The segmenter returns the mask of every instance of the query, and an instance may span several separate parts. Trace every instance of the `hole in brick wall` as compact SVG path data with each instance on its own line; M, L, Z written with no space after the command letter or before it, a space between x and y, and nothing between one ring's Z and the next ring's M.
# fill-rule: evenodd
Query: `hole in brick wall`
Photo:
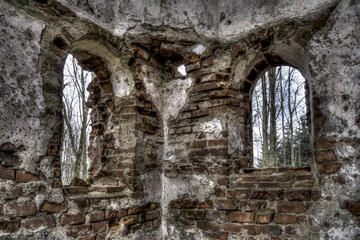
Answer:
M294 68L286 66L281 66L270 69L260 77L252 93L253 145L254 167L263 168L297 167L308 165L308 155L309 133L307 121L307 114L305 91L305 80L299 71Z
M184 65L180 65L177 69L178 72L184 76L188 75L187 74L185 65L183 64Z
M62 50L66 50L68 47L67 42L66 44L65 40L60 37L56 37L53 42L54 45L58 48Z
M86 71L80 67L76 59L70 54L69 54L66 60L64 68L64 83L62 99L63 105L62 113L63 115L63 126L61 150L61 157L62 179L64 185L68 185L73 178L77 178L86 179L88 175L89 162L90 162L88 155L89 137L91 129L90 124L90 109L87 103L89 99L89 93L87 90L88 85L94 77L94 74Z

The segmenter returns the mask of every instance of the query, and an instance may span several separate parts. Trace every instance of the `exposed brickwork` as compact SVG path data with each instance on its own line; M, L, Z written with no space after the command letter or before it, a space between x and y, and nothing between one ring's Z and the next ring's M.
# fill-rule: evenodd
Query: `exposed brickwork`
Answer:
M317 192L313 190L314 181L308 167L293 169L281 169L245 170L245 173L231 177L229 186L223 186L225 194L220 196L213 195L206 201L206 205L192 198L186 197L171 202L172 212L172 221L183 225L184 228L194 227L196 221L196 226L209 233L213 232L240 233L246 234L249 236L296 237L298 233L294 229L302 225L307 224L307 210L314 204ZM246 181L247 185L239 185L242 187L237 187L239 183L244 183Z
M198 41L186 38L186 29L179 31L183 37L148 36L119 38L93 23L77 17L75 13L56 1L29 1L31 6L42 18L56 23L43 31L39 64L41 71L43 96L45 100L44 120L52 132L45 154L36 159L36 166L29 170L22 167L21 148L7 142L0 147L0 181L10 186L1 187L0 233L9 234L42 229L56 229L78 240L90 240L111 239L111 234L126 235L142 232L156 232L160 226L160 221L164 220L182 232L200 232L204 238L213 239L296 239L317 236L318 227L311 218L309 210L319 201L330 201L331 197L323 198L317 187L324 179L345 185L348 180L339 174L345 159L340 157L336 148L339 143L334 136L327 135L324 129L329 119L323 111L323 100L313 91L312 107L308 101L309 113L308 124L314 128L315 141L311 157L316 165L311 173L309 168L256 170L252 168L251 90L259 77L267 68L289 63L269 50L277 44L295 43L304 48L316 32L326 25L327 15L309 21L291 20L256 29L237 41L224 44L209 41L205 52L197 56L191 49ZM89 86L92 130L90 137L89 155L91 160L88 181L74 180L70 186L62 186L61 179L60 153L62 125L61 120L61 99L63 63L68 53L73 53L82 67L97 74ZM161 112L145 86L144 78L162 87L173 80L183 78L176 68L184 63L192 85L187 91L186 103L176 118L169 118L168 140L165 145L164 126ZM85 39L91 39L108 48L122 58L134 81L134 88L128 96L115 97L109 60L91 53L88 48L73 52L73 46ZM189 194L178 194L167 207L161 198L153 200L152 194L157 197L164 182L151 182L153 178L184 179L192 175L209 179L215 186L206 195L204 201L200 201L193 189L188 190ZM248 69L238 88L231 85L239 58L247 56L256 51L257 57ZM342 207L351 213L355 219L359 217L359 205L355 198L349 202L342 202ZM205 125L215 119L220 126L218 132L209 130ZM166 144L170 149L168 153L177 159L162 155ZM51 171L43 172L42 165L50 164ZM312 96L307 85L306 92L308 100ZM161 212L169 206L168 216ZM358 115L354 122L359 125Z

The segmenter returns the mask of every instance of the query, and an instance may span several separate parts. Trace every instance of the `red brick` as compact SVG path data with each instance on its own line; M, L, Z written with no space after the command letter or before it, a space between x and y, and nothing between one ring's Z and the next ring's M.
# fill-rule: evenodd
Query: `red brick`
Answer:
M317 168L319 173L322 174L331 174L336 172L341 168L342 164L340 163L331 163L327 164L319 164Z
M78 237L77 240L95 240L95 236L81 236L83 237ZM97 240L101 239L99 237L98 236Z
M258 181L262 181L269 182L273 181L274 177L275 176L269 175L258 175L257 177L256 175L256 180Z
M246 223L250 223L254 222L254 213L246 212L245 213L241 212L231 212L228 217L229 222L230 221Z
M206 200L205 202L199 203L199 208L213 208L214 207L214 203L210 200Z
M20 222L18 221L0 221L0 233L13 233L17 231L20 227Z
M66 202L60 203L62 204L57 204L48 202L44 202L40 209L41 212L45 212L58 213L56 212L64 211L66 208Z
M209 115L209 110L210 109L206 108L204 109L203 109L192 111L191 117L193 118L197 118ZM178 133L178 130L177 131Z
M280 202L277 204L277 208L278 212L293 213L303 213L307 211L307 207L304 206L302 202Z
M316 138L316 143L315 145L317 149L324 148L329 148L333 147L336 142L327 140L326 138Z
M275 214L274 217L274 222L280 224L291 224L296 223L296 217L295 215L283 214Z
M206 211L205 215L205 219L208 220L217 220L221 221L226 219L226 212L224 211Z
M120 209L117 213L117 217L120 218L121 218L127 215L127 211L124 209Z
M7 180L14 180L15 176L15 172L14 169L0 168L0 179Z
M253 199L272 200L270 201L277 200L281 200L284 198L284 194L283 190L270 190L266 191L253 191L251 194L250 198Z
M278 187L278 183L274 182L259 182L258 185L259 188L274 188Z
M149 221L160 217L160 212L157 210L153 211L150 211L145 213L145 217L146 221Z
M67 229L67 235L75 238L81 236L89 235L91 234L90 225L77 225L75 226L69 226Z
M26 183L36 181L41 181L40 177L36 175L34 175L30 173L25 173L18 171L16 173L16 177L15 181L18 183Z
M189 219L195 219L200 220L204 218L204 214L205 214L204 210L186 209L185 208L182 212L184 217L188 218Z
M219 84L216 82L206 82L208 83L200 84L195 86L191 89L191 93L199 92L202 91L206 91L218 89L222 89L223 87Z
M31 196L35 195L34 193L30 193L30 195L26 195L28 194L24 193L23 188L21 185L15 185L8 193L7 197L10 199L15 199L25 196Z
M10 203L6 204L4 209L5 215L5 216L12 217L18 217L35 215L37 211L36 204L33 202L29 202L25 203Z
M225 197L225 191L223 189L219 188L215 188L215 195L220 198Z
M333 151L331 150L327 151L325 151L317 152L315 156L316 156L316 161L320 163L329 162L333 162L337 160L337 158Z
M347 207L347 208L352 214L356 216L360 216L360 203L349 203Z
M223 230L229 232L237 233L241 232L242 226L241 224L231 223L224 223L221 225Z
M207 141L203 141L205 140L201 141L196 141L192 143L192 148L203 148L207 146Z
M286 228L285 226L285 233L289 235L295 235L296 234L296 230L292 227L291 226L287 226Z
M312 199L313 201L317 201L321 199L322 196L321 191L313 191L312 195Z
M51 228L56 226L54 217L50 215L49 216L45 216L37 217L31 219L27 219L22 222L21 225L22 228L32 229L36 229L42 227L44 227Z
M104 220L104 212L101 210L91 210L90 215L90 223L95 222L99 222Z
M249 190L245 189L247 190L231 189L230 189L227 191L227 195L229 199L247 199L249 196Z
M114 220L110 220L109 223L109 229L111 230L115 230L121 228L122 228L122 226L118 219L112 219Z
M214 73L210 74L207 75L203 76L202 76L200 81L202 82L200 83L215 81L217 80L217 75Z
M121 221L124 225L126 227L133 225L136 225L134 224L138 223L138 216L136 215L130 215L132 216L127 216L122 218Z
M270 225L266 225L262 227L262 233L266 235L271 235L280 236L282 233L282 228L279 226Z
M246 229L248 234L251 235L259 235L261 231L261 226L257 225L243 225L243 228Z
M264 201L250 201L246 203L246 207L245 210L248 211L255 211L262 210L266 209L267 205L268 204Z
M158 208L158 204L156 203L148 203L146 207L146 209L150 210L154 210Z
M81 214L80 212L78 213L68 214L64 214L61 216L60 223L61 226L68 225L73 225L85 223L85 217L82 212Z
M215 205L218 210L237 210L238 207L237 206L235 202L234 201L225 199L226 200L217 200L215 201Z
M295 190L293 191L289 191L287 195L288 195L288 200L292 201L296 200L303 201L309 201L311 198L311 190Z
M269 212L256 212L255 215L255 222L257 223L264 224L269 223L271 222L273 213Z
M207 238L215 240L227 240L228 238L228 233L218 232L204 232L204 234Z
M109 220L117 217L117 213L118 215L117 211L111 210L107 210L105 213L105 220Z
M182 203L181 200L175 200L171 201L171 207L176 208L181 208L182 207Z
M313 187L314 183L314 180L298 180L300 181L295 181L293 185L293 187L305 187L309 188Z
M202 229L206 231L210 231L219 232L220 229L220 225L214 222L206 221L198 221L197 224L198 228Z
M198 208L198 202L197 200L189 199L183 199L182 202L182 207L185 208Z
M140 48L138 48L138 50L136 54L136 57L143 58L141 59L148 60L149 58L149 54L144 50Z
M106 221L102 221L104 222L97 222L92 224L92 231L93 233L97 233L104 232L108 230L108 222Z

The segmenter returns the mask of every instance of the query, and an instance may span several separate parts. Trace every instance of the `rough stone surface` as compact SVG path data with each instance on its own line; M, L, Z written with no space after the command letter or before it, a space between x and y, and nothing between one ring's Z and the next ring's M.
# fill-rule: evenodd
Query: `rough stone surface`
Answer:
M0 239L128 239L179 239L200 240L271 239L358 239L360 235L359 216L360 186L360 86L358 80L360 76L360 3L355 0L213 1L150 1L0 0ZM295 66L305 76L309 131L309 166L300 168L268 169L253 169L252 149L251 92L260 76L268 69L280 65ZM75 181L69 186L62 186L60 161L63 66L68 53L73 54L81 66L97 75L89 86L92 129L89 140L89 179ZM179 67L187 72L178 72Z

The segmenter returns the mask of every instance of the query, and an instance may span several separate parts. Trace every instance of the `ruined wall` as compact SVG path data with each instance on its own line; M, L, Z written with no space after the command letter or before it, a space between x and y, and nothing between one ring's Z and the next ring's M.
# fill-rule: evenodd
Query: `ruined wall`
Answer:
M187 2L124 1L102 2L63 1L1 0L0 5L1 50L0 155L0 239L254 239L356 239L360 236L359 217L359 124L360 120L359 91L359 4L355 1L282 1L263 4L259 1ZM289 65L297 68L305 77L310 143L309 166L295 169L252 169L251 92L261 74L277 65ZM92 128L89 151L91 162L87 181L76 179L68 186L62 186L60 169L62 69L68 52L73 54L82 67L97 74L89 86ZM176 70L181 65L185 65L186 77Z

